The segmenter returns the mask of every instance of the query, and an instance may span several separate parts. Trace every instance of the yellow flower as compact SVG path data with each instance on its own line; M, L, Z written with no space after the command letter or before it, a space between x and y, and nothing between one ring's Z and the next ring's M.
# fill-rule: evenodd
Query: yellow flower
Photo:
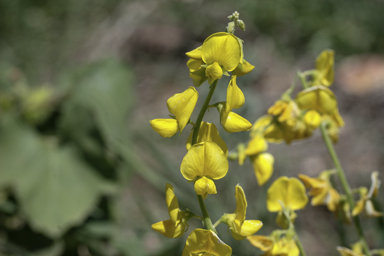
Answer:
M200 58L192 58L188 60L187 65L190 71L190 76L193 80L194 86L198 87L208 79L205 73L206 68L202 65L206 64L201 60L201 47L187 53L188 56L192 56L197 57L195 56L200 56ZM200 55L199 55L194 52L199 52L200 54ZM189 53L193 53L194 54L189 54Z
M237 114L231 111L235 108L239 108L244 105L245 99L244 95L236 83L236 76L232 76L229 84L227 89L227 93L226 102L217 106L220 113L220 119L223 126L224 130L230 133L236 132L247 131L251 129L253 125L249 121Z
M313 110L308 110L304 115L304 122L307 126L308 127L312 130L314 130L320 126L321 122L321 117L319 113L317 111Z
M222 32L218 32L206 38L202 46L201 51L202 59L208 66L216 62L226 71L232 71L243 61L243 56L242 43L237 37L230 33Z
M312 135L313 127L312 125L315 125L317 120L315 118L320 118L320 116L315 116L312 112L311 115L303 115L303 113L295 101L291 100L280 100L276 101L274 105L268 109L268 114L273 115L274 118L270 117L270 124L266 128L264 132L264 136L268 141L275 142L280 142L283 138L287 144L295 140L306 138ZM309 123L308 125L306 122L306 118ZM265 117L265 123L268 118Z
M336 108L332 115L324 115L322 119L325 123L326 130L331 139L333 143L336 143L338 141L340 130L340 128L344 126L344 122L342 118L339 113L338 109Z
M211 141L216 143L223 151L226 156L228 155L228 149L226 144L222 139L220 136L216 126L212 123L206 122L202 121L204 122L201 122L199 133L197 137L197 143L208 141ZM187 140L186 147L188 151L191 146L191 142L192 144L193 129Z
M236 69L232 71L232 74L238 76L242 76L252 71L255 67L256 66L254 66L244 59L243 58L243 62L238 65Z
M225 109L226 108L224 103L224 107L221 108L220 115L221 124L222 124L225 131L229 133L247 131L251 129L252 129L252 125L249 121L237 114L231 111L228 113L226 113Z
M254 246L265 252L264 256L269 256L273 255L278 256L299 256L300 251L299 250L293 238L289 239L286 237L273 238L266 236L250 236L246 238L248 239L248 241Z
M320 174L318 178L312 178L308 176L299 174L300 181L301 179L307 189L311 189L308 194L312 196L311 205L315 206L320 205L327 205L328 210L334 212L336 211L339 204L340 198L339 194L332 186L330 182L329 177L332 172L325 171Z
M230 246L226 245L215 233L210 230L200 229L195 229L187 238L185 246L183 250L182 256L229 256L232 254L232 250Z
M245 102L245 98L243 93L237 85L236 80L237 76L232 75L230 82L227 89L226 103L225 108L226 113L228 113L233 109L237 109L243 106Z
M252 163L253 167L258 183L259 187L263 185L269 180L273 173L274 156L269 153L262 153L256 155L250 156L250 159Z
M337 247L337 251L339 252L341 256L364 256L364 255L361 243L359 242L352 244L352 250L348 249L349 248L339 246Z
M208 83L211 84L216 80L221 79L222 75L223 75L223 71L219 64L216 62L214 62L214 63L206 67L205 74L208 78Z
M248 236L252 235L258 231L263 225L260 220L245 220L246 216L247 201L243 190L241 186L237 185L235 194L236 200L236 211L232 214L226 214L221 218L222 222L228 225L232 235L236 240L242 240Z
M295 178L290 178L283 176L276 180L271 186L268 190L267 195L267 207L270 212L275 212L283 210L282 205L286 208L288 208L293 211L298 210L304 208L308 201L308 197L305 193L305 188L303 184L299 180Z
M208 83L210 84L214 81L221 78L223 74L228 75L226 71L232 71L233 75L240 76L247 74L254 69L253 65L243 59L242 41L231 33L219 32L210 36L204 41L203 45L185 54L190 58L187 63L187 65L190 71L190 76L193 80L194 85L198 87L199 86L208 79Z
M261 134L258 134L254 136L248 144L248 145L245 151L245 154L249 156L255 155L263 152L267 150L268 149L268 145L265 139Z
M283 139L283 133L281 129L274 120L274 117L270 115L265 115L261 117L254 123L251 133L251 137L255 136L258 133L262 133L264 137L268 142L277 143L281 142Z
M165 137L170 137L174 135L179 131L181 132L189 121L191 115L194 109L197 102L198 97L198 93L194 87L189 87L186 91L174 95L167 100L168 109L171 114L175 116L175 119L155 119L150 121L152 128L162 136Z
M315 74L314 85L316 85L320 84L325 86L329 86L333 83L334 79L334 51L332 50L325 50L317 57L316 62L316 70L317 72Z
M228 161L223 151L216 143L207 141L207 142L198 143L193 145L188 151L183 160L181 164L180 170L183 177L189 181L195 181L195 189L197 194L202 195L205 199L208 194L212 194L216 193L216 188L214 182L211 180L217 180L223 178L227 174L228 170Z
M369 191L368 192L367 188L363 187L359 189L360 195L360 199L356 204L353 210L352 211L352 216L355 216L359 214L364 210L366 215L369 217L378 217L383 216L383 212L377 212L374 208L374 206L371 200L374 196L376 196L378 192L378 188L380 187L380 181L378 178L378 172L373 172L371 175L372 184Z
M318 86L313 86L306 89L298 93L295 100L298 106L302 110L315 110L322 114L332 115L337 107L337 101L335 96L333 92L328 88L321 85L316 85Z
M189 215L187 211L180 211L178 201L174 193L174 189L172 185L167 183L165 188L166 200L167 205L170 218L169 220L161 221L152 225L152 229L169 238L177 238L183 235L185 231L188 226L187 222L189 218Z

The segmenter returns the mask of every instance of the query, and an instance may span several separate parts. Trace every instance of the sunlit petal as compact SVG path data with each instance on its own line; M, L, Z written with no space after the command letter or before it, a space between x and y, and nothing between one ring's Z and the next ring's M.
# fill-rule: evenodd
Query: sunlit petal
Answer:
M212 35L207 38L204 42L201 49L202 53L202 58L205 63L210 64L216 62L223 67L227 71L231 71L235 69L242 60L242 49L241 42L232 34L223 32L219 32Z
M269 153L263 153L261 154L255 155L250 157L259 186L263 185L269 180L273 173L274 156Z
M202 121L204 122L201 122L199 133L197 137L197 143L208 141L210 141L214 142L222 149L226 156L228 155L228 149L226 144L220 136L216 126L212 123L206 122ZM192 130L187 140L186 146L187 150L191 147L193 132L193 130Z
M167 100L167 105L170 113L174 115L175 115L176 118L178 122L179 129L181 132L189 121L191 115L195 107L198 98L198 94L197 90L193 87L189 87L188 89L181 93L176 94Z
M221 179L227 174L228 170L228 161L224 153L220 147L216 143L212 142L204 142L202 143L194 144L188 151L181 164L180 170L184 178L188 180L193 180L198 177L206 176L213 179Z
M173 119L155 119L150 121L151 127L164 138L171 137L176 134L179 129L178 123L177 120Z
M237 85L236 82L236 76L232 76L229 84L227 89L226 106L226 112L230 112L231 110L235 108L235 109L239 108L243 106L245 102L245 98L243 93Z
M308 201L308 198L305 192L305 188L303 184L296 178L281 177L275 181L268 190L267 199L267 207L269 211L274 212L282 210L282 206L281 206L280 202L286 207L292 210L296 210L304 208Z
M335 96L333 92L326 87L319 85L317 86L313 86L306 89L298 93L298 94L295 100L300 109L305 110L316 110L321 113L331 115L335 110L337 106L337 101Z
M229 256L232 254L232 250L230 246L226 245L217 235L210 230L202 229L194 229L188 237L185 245L184 250L190 253L190 254L203 255L225 256ZM187 253L183 253L183 255L188 255Z

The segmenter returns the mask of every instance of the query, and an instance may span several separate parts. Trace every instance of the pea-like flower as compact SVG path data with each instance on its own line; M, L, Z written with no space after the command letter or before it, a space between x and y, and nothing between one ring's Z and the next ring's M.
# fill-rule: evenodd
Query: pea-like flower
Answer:
M360 197L360 199L356 204L353 210L352 211L352 216L355 216L359 214L363 211L364 211L367 216L370 217L378 217L383 216L383 212L378 212L376 211L372 202L371 199L377 195L381 182L378 178L378 172L376 171L371 174L371 178L372 182L369 192L367 188L363 187L359 189Z
M228 86L227 91L226 103L217 106L220 114L220 121L223 126L224 130L230 133L236 132L247 131L251 129L253 125L249 121L237 114L231 111L235 109L239 108L244 105L245 99L244 95L240 89L237 85L236 80L237 76L232 76L230 82Z
M174 119L155 119L150 121L151 127L163 137L171 137L177 133L177 131L182 131L189 121L191 115L194 109L197 102L198 96L197 90L193 87L189 87L186 91L174 95L167 100L167 104L169 112L174 115Z
M257 180L260 186L264 184L269 180L272 175L273 171L274 157L270 153L264 152L268 149L268 145L266 140L262 134L256 134L250 141L246 149L245 150L245 154L250 157Z
M336 98L334 94L331 90L324 86L320 85L316 85L308 88L298 93L295 100L298 106L302 110L315 110L322 114L331 115L333 114L337 107L337 102Z
M271 186L268 190L267 195L267 209L271 212L275 212L282 211L283 207L292 210L292 211L302 209L304 208L308 201L308 198L305 192L305 188L303 184L299 180L295 178L289 178L284 176L277 179Z
M329 211L335 212L338 208L340 197L339 193L332 187L330 180L330 175L335 172L331 171L324 171L316 178L312 178L306 175L300 174L299 175L300 180L304 183L305 187L310 190L308 194L312 196L311 205L315 206L320 205L327 205Z
M237 240L242 240L248 236L250 236L257 232L261 228L263 224L260 220L245 220L246 216L247 201L243 190L241 186L237 185L235 194L236 200L236 209L234 213L230 214L224 214L222 218L221 217L221 222L226 223L231 231L232 236Z
M329 49L327 49L320 53L316 60L316 71L314 74L315 78L312 85L316 85L320 84L326 86L331 86L334 80L334 51Z
M212 123L202 121L200 126L199 133L197 137L197 143L209 141L215 142L218 146L222 149L226 156L228 155L228 148L226 144L220 136L216 126ZM186 147L188 151L191 146L192 141L193 131L192 131L189 136L187 140Z
M177 238L183 235L186 230L188 226L187 222L191 216L190 211L180 211L178 201L176 196L174 193L174 189L172 185L167 183L165 189L166 198L166 202L170 219L168 220L158 222L152 225L152 229L169 238Z
M366 255L364 254L362 246L360 242L359 242L352 244L352 250L348 248L339 246L337 247L337 251L339 252L341 256L362 256ZM379 255L381 255L380 253Z
M294 239L293 238L289 238L285 236L281 237L272 235L273 236L261 236L255 235L257 236L250 236L246 239L254 246L265 252L264 256L299 256L300 252L298 248Z
M194 181L195 183L194 187L197 194L202 196L206 198L208 194L216 194L216 188L215 184L212 180L217 180L223 178L227 174L228 170L228 161L225 154L222 150L217 144L213 142L208 141L206 142L198 143L193 145L188 151L183 160L180 167L181 173L186 180L190 181Z
M199 86L207 80L209 84L225 75L229 74L226 72L231 72L235 75L240 76L247 74L255 68L247 61L243 59L243 51L242 40L230 33L220 32L211 35L204 41L203 45L185 54L190 58L187 63L187 65L190 71L190 76L193 80L195 86Z
M182 256L229 256L232 254L232 250L230 246L226 245L215 233L210 230L200 229L194 229L188 237L185 245L183 251Z

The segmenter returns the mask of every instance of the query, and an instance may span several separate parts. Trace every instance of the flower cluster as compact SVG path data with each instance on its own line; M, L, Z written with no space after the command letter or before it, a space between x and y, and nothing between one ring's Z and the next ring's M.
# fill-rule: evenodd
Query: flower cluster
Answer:
M254 66L243 58L243 41L233 34L236 25L243 29L245 28L244 22L238 19L240 15L236 12L229 17L230 21L226 32L215 33L206 38L202 45L185 54L190 58L187 63L189 73L195 87L190 87L182 93L174 94L167 102L167 106L172 118L162 119L155 119L150 121L152 128L163 137L173 137L179 130L180 134L187 125L191 124L193 128L186 142L187 151L181 163L180 172L187 182L192 182L199 201L203 216L199 216L188 210L183 211L179 209L179 205L172 185L166 184L166 201L170 219L153 224L151 228L169 238L177 238L183 235L189 227L188 222L191 218L197 218L203 220L206 229L195 229L188 235L182 256L203 255L230 256L233 250L220 239L215 229L218 224L223 223L227 224L234 238L240 241L257 232L262 226L262 222L258 220L245 220L247 204L244 191L240 186L236 186L235 196L237 204L235 212L230 214L226 214L213 226L208 214L204 201L208 195L217 193L215 181L223 178L227 175L229 167L227 158L228 154L228 147L221 137L215 124L203 121L203 117L208 108L213 107L218 109L220 116L220 123L225 131L229 133L247 131L251 129L252 125L249 121L232 111L242 107L245 101L244 95L236 82L237 78L246 74L253 70ZM226 101L208 105L218 82L223 76L231 76L227 91ZM199 94L196 88L202 85L206 80L210 86L210 90L195 124L190 119L198 99Z
M163 119L155 119L150 121L152 128L163 137L173 137L179 130L180 134L188 124L192 125L192 130L186 142L186 153L180 165L180 173L189 183L193 183L203 217L188 210L181 210L172 185L166 184L165 192L166 202L170 219L153 224L152 229L169 238L179 238L188 230L190 218L202 219L205 229L197 228L188 235L182 254L184 256L200 256L204 255L227 256L232 255L232 249L221 240L215 228L221 223L226 224L233 238L237 240L247 239L251 244L270 255L306 256L294 226L297 211L305 208L309 200L306 192L307 188L313 206L324 205L337 216L341 216L348 222L353 222L359 234L359 242L353 245L351 250L344 247L336 248L342 256L353 256L381 254L382 250L370 251L364 237L359 218L359 214L363 212L370 217L378 217L384 214L375 210L374 201L381 183L376 172L371 175L372 184L370 188L363 187L351 190L333 147L339 138L340 129L345 124L339 113L337 98L330 88L334 81L334 52L326 49L316 58L315 69L297 73L304 88L294 96L295 83L268 109L267 114L257 119L253 126L248 120L234 112L245 104L245 96L237 84L237 79L253 70L254 66L244 59L243 41L234 35L235 26L245 29L245 23L239 19L239 15L236 11L230 17L226 32L219 32L208 36L200 46L186 54L189 58L187 66L194 85L183 92L174 95L166 101L171 118ZM336 169L321 172L316 178L301 174L296 178L280 177L274 181L268 190L266 208L271 212L277 212L276 222L282 229L275 230L268 236L254 235L264 224L259 220L246 220L246 213L248 204L243 188L238 184L235 189L236 208L234 212L226 213L213 225L204 202L208 195L218 194L216 182L226 176L229 170L228 159L237 161L242 166L247 158L251 160L258 184L263 185L272 177L275 158L268 152L268 143L290 143L310 137L319 128ZM229 151L215 124L203 120L206 110L213 107L218 110L220 123L224 131L229 133L251 131L248 143L239 143L235 150ZM230 76L225 101L209 104L218 82L223 76ZM199 96L197 88L207 81L209 85L209 92L195 122L190 120ZM335 174L339 178L345 194L340 193L333 185L332 179ZM359 194L360 198L355 204L353 193Z

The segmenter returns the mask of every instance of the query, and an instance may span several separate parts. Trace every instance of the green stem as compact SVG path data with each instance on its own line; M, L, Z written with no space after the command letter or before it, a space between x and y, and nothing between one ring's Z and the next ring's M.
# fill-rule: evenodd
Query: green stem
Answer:
M215 80L212 85L211 84L210 90L197 118L193 132L192 139L192 145L196 144L198 135L200 129L201 123L206 112L210 101L212 97L216 87L218 80ZM217 233L216 229L215 228L212 224L212 222L210 218L202 196L201 195L197 195L198 200L202 213L203 217L203 221L206 228L216 233Z
M301 81L304 88L304 89L308 88L308 85L305 79L305 78L304 74L300 71L298 71L297 74L299 77Z
M221 219L219 219L219 220L215 222L213 226L216 228L220 223L222 223Z
M306 254L304 250L303 246L295 230L295 240L300 252L300 255L302 256L306 256Z
M201 123L206 112L210 101L215 90L218 80L215 80L212 84L210 88L210 90L199 114L195 124L192 139L192 145L196 143L197 141L198 134L200 129Z
M283 207L283 213L285 217L289 222L289 226L288 230L291 231L293 231L295 240L301 256L306 256L306 254L303 246L300 240L293 223L292 220L290 216L291 213L289 209Z
M347 200L351 210L355 207L355 202L353 198L353 194L342 167L334 148L331 140L326 130L325 124L326 123L322 122L320 128L321 126L321 131L323 139L326 145L328 151L333 161L337 171L337 175L340 181L344 191L347 197ZM362 227L360 221L359 216L357 215L353 217L353 221L357 231L359 238L361 245L362 243L363 250L366 256L371 256L368 245L364 236Z

